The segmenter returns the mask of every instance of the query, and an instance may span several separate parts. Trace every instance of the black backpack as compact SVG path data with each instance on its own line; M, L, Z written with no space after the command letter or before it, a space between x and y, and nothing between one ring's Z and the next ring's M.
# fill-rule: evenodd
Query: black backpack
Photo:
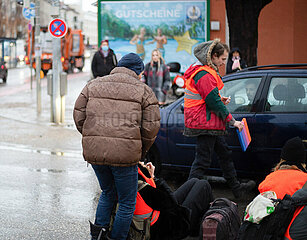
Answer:
M283 240L285 232L293 217L295 211L298 206L306 205L306 203L299 202L294 200L290 195L286 194L283 199L271 199L272 201L277 203L274 212L267 216L263 218L259 224L253 223L248 221L244 221L240 227L237 240L246 240L250 239L257 240Z
M204 214L201 225L200 232L200 239L205 240L235 240L240 226L240 218L238 212L238 208L237 204L225 198L217 198L211 203L208 211Z

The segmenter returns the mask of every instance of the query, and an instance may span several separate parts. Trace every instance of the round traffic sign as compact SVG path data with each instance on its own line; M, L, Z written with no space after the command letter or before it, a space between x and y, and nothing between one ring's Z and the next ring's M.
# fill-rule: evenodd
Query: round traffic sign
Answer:
M53 37L59 38L64 37L67 31L67 26L65 22L61 19L57 19L59 18L55 19L54 19L49 23L48 30Z

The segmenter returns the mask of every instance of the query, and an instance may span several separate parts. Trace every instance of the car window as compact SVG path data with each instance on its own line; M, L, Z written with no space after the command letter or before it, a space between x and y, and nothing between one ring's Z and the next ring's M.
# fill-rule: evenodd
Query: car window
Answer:
M307 78L303 78L297 77L298 78L278 77L274 77L271 81L269 89L267 102L270 106L270 112L307 112L307 98L306 94L307 90Z
M254 100L258 87L260 83L261 79L260 77L255 77L253 78L247 78L232 80L228 81L224 83L224 88L220 91L221 95L222 96L231 97L231 102L227 105L227 109L231 112L251 112L252 110L252 104Z

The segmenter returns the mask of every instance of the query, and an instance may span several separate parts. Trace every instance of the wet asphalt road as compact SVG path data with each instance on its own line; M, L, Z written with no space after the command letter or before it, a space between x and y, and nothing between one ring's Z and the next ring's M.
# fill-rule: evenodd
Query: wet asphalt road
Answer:
M68 75L68 93L66 97L65 124L55 125L50 122L50 98L46 93L46 79L42 79L42 113L38 115L36 111L36 96L35 83L33 90L30 90L29 73L27 68L9 70L8 84L4 85L0 84L0 202L1 206L0 217L0 239L89 239L89 227L88 220L93 220L100 191L97 181L91 168L87 166L82 157L81 137L74 126L72 118L73 105L79 93L90 78L88 61L83 73L76 73ZM214 197L226 197L233 199L231 192L224 183L212 183ZM172 175L167 180L174 190L184 181L185 177L180 175ZM257 193L247 195L243 200L237 201L241 212L253 197Z

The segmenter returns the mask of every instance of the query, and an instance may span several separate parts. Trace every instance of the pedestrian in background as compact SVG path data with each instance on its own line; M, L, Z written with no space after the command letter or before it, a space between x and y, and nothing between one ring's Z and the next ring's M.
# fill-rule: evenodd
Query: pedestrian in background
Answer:
M92 239L97 239L99 234L106 235L111 239L122 240L126 239L134 211L136 200L138 175L137 166L138 162L143 158L155 139L160 126L160 116L158 102L152 90L146 85L140 81L144 67L143 62L137 54L129 53L120 60L117 67L113 69L110 75L90 81L84 88L75 103L73 116L77 129L82 135L82 139L83 155L85 160L90 163L96 175L102 191L97 207L96 214L95 223L91 225L91 231ZM110 218L113 207L118 201L118 208L113 225L112 230L108 235L110 222Z
M243 127L243 123L234 119L225 106L231 101L228 97L221 97L219 91L223 88L224 84L222 81L218 72L218 68L226 64L229 49L226 44L221 43L219 39L202 43L196 46L194 50L194 54L198 61L190 66L183 75L187 79L184 100L184 116L185 124L184 135L190 137L197 137L196 151L194 160L190 171L189 178L204 178L206 174L206 170L210 167L213 151L215 151L218 157L220 167L227 182L236 198L242 197L244 193L253 189L256 184L253 180L246 183L240 183L237 179L237 174L231 156L231 152L225 140L226 128L226 123L237 128L241 131Z
M244 59L242 58L240 49L238 48L234 48L230 51L226 67L226 74L233 73L243 69L247 67L247 65Z
M260 183L258 188L260 193L268 191L274 191L279 199L282 199L287 194L301 200L304 202L307 198L307 181L306 158L306 150L301 138L295 137L288 140L282 148L280 162L277 164L272 173L267 176L264 181ZM292 240L298 240L307 239L307 230L306 226L307 218L307 209L305 205L297 208L285 234L285 239Z
M158 100L160 105L165 103L166 99L167 91L169 90L171 82L170 81L170 75L169 70L164 61L163 57L162 57L160 52L157 48L152 51L151 61L145 65L144 76L145 82L154 92Z
M109 41L107 40L102 40L100 44L100 48L99 49L95 54L92 61L91 66L92 73L94 78L101 77L108 75L117 64L117 60L116 55L115 55L113 50L109 47Z

